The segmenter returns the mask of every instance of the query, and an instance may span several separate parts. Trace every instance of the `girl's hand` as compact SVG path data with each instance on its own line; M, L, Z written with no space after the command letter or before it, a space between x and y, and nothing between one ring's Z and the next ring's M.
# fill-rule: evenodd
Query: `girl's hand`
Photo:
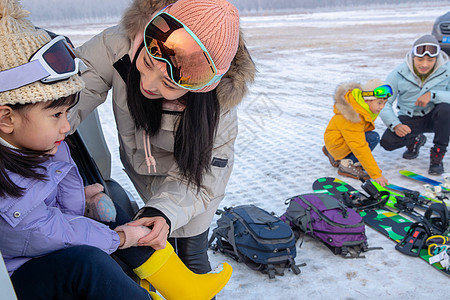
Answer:
M164 249L166 245L167 240L169 233L169 226L166 221L163 217L158 216L156 217L145 217L129 223L126 225L133 226L138 226L143 225L151 228L151 232L147 235L142 238L138 241L138 246L149 246L156 250Z
M120 243L118 249L125 249L130 247L134 247L138 246L138 240L143 237L147 235L151 232L150 228L146 226L129 226L128 224L124 224L119 226L114 229L118 234L120 238Z
M383 176L380 177L376 179L373 180L379 184L384 187L385 186L388 184L388 180Z
M104 187L100 184L96 183L85 187L85 199L86 203L84 216L101 222L114 222L116 218L117 213L113 202L110 197L103 193Z

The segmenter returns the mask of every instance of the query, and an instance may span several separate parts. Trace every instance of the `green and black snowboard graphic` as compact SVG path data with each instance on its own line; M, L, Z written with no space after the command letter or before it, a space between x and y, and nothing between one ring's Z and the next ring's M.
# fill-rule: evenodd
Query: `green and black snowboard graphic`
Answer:
M413 222L407 218L391 210L387 206L387 209L373 209L359 212L366 224L375 230L379 232L397 243L403 239ZM347 183L339 179L330 177L324 177L316 180L313 184L313 188L314 192L325 193L339 197L346 192L354 196L364 197L359 191ZM427 249L423 248L421 251L419 257L429 263L429 255ZM450 271L444 269L439 263L432 264L432 266L448 276L450 276Z

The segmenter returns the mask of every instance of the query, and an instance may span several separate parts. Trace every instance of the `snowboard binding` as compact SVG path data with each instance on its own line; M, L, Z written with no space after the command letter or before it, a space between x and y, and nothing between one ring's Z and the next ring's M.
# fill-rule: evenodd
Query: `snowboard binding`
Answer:
M431 230L426 223L418 222L412 224L409 230L406 235L395 247L395 249L404 254L410 256L417 257L420 255L420 251L426 246L425 243L427 239L431 234Z

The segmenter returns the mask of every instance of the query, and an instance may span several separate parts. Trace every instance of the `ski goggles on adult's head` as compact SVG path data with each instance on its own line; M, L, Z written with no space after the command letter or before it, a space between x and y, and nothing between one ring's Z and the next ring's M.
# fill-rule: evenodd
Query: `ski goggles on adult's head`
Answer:
M373 91L363 91L362 94L363 97L367 97L386 98L392 96L393 92L391 86L387 85L377 86Z
M186 26L174 17L165 12L160 12L146 25L144 33L144 42L146 50L152 58L165 62L168 74L173 82L177 85L188 90L196 90L219 81L222 75L217 75L217 70L213 61L206 48L194 33Z
M413 47L413 52L414 56L421 57L428 55L431 57L435 57L439 54L440 50L440 46L435 44L423 43L425 44L420 44Z
M33 54L28 63L0 72L0 92L11 90L39 81L43 83L53 83L58 81L65 80L87 68L81 59L77 58L75 54L63 36L58 36L46 44Z

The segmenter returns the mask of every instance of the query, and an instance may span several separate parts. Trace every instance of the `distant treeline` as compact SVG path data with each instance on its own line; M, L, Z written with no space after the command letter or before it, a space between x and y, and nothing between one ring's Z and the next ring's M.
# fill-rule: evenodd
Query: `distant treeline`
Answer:
M125 8L128 7L132 0L21 0L22 4L32 13L30 17L34 22L45 23L85 23L118 22ZM344 10L353 7L357 8L366 7L372 7L388 5L424 5L448 3L450 6L450 1L424 0L228 0L232 3L239 9L241 15L257 15L262 14L285 13L283 14L310 12L317 10Z
M121 17L124 10L128 7L132 0L21 0L22 5L29 11L31 12L30 19L37 24L42 23L48 24L57 23L67 23L74 24L87 22L88 23L117 22Z
M279 11L282 12L286 11L299 12L307 12L319 9L332 9L341 8L358 7L356 8L371 6L407 4L410 5L425 5L431 3L450 3L450 1L443 1L411 0L228 0L238 8L241 13L248 14L269 12L271 11L275 12Z

